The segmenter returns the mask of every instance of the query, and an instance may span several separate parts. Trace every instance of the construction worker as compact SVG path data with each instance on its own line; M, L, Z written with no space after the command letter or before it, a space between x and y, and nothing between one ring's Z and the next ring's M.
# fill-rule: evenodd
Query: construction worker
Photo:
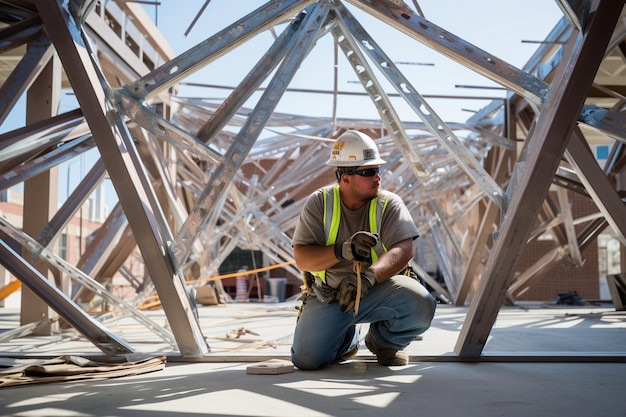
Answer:
M369 323L369 330L365 338L366 347L376 355L379 364L385 366L407 365L409 356L402 350L429 328L435 311L436 301L418 280L404 274L413 255L413 242L420 234L407 208L398 195L381 189L379 170L384 161L380 156L377 146L370 137L361 132L350 130L343 133L334 143L327 165L336 167L337 185L320 189L309 196L300 215L293 237L294 258L304 277L302 305L298 316L291 353L293 364L301 370L318 369L355 356L359 346L358 323Z

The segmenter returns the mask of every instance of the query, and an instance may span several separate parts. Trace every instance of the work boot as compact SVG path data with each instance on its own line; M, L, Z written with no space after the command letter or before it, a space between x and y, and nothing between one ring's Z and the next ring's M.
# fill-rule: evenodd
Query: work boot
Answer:
M400 366L407 365L409 357L406 352L394 349L386 349L378 348L372 337L370 333L368 332L365 338L365 343L367 347L370 351L376 355L379 365L386 366Z
M356 342L352 348L346 352L340 355L334 362L340 362L349 360L355 357L358 353L359 347L358 334ZM358 331L355 325L353 325L347 330L344 343L350 343L355 339L355 335Z
M339 362L345 361L349 360L353 358L357 355L359 349L359 345L355 343L354 347L347 352L340 356L337 360Z

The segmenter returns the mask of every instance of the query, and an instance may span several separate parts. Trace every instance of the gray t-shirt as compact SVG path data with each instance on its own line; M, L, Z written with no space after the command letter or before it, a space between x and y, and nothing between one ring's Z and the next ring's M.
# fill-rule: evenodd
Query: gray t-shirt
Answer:
M387 249L399 242L408 238L416 239L420 234L406 206L399 196L389 191L381 190L378 199L378 204L383 204L388 195L389 200L383 214L379 234L382 242ZM322 188L310 195L305 203L294 232L292 245L326 245L326 239L323 221L323 214L324 206ZM341 243L358 231L369 231L369 203L357 210L350 210L341 202L341 219L336 241ZM344 277L354 273L352 263L348 261L341 261L326 271L326 283L335 289ZM379 255L384 251L380 245L375 249Z

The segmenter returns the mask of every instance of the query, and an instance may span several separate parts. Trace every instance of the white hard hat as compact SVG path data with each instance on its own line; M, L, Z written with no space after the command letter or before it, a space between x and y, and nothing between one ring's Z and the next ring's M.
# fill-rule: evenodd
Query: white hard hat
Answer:
M385 160L381 159L379 153L377 146L372 138L361 132L353 130L348 130L341 135L336 141L332 147L330 157L326 165L341 167L353 167L379 165L384 164Z

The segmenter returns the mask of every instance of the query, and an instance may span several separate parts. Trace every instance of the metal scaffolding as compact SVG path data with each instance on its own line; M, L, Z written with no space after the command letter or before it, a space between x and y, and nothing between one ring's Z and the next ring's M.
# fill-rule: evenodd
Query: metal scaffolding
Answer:
M423 235L415 249L416 268L432 288L458 305L470 304L455 350L460 357L479 357L502 304L516 297L566 258L580 266L582 250L607 227L626 246L625 172L626 22L622 1L606 0L573 2L558 0L565 15L523 68L518 68L426 20L417 7L397 0L272 0L176 57L139 4L129 1L0 0L0 59L1 64L0 121L5 121L21 96L26 95L26 125L0 135L0 193L20 184L24 187L24 211L19 218L0 211L0 264L23 283L22 331L50 332L52 309L103 352L110 355L133 352L132 347L85 310L93 299L103 300L151 331L185 358L202 358L211 353L197 320L191 288L206 283L201 278L216 275L222 262L237 246L261 251L269 262L284 265L285 272L299 280L300 274L292 262L291 235L304 200L314 189L332 182L335 175L324 163L333 140L347 129L358 129L374 137L386 161L383 186L403 197ZM493 99L464 123L444 121L355 16L356 9L506 89L507 97ZM297 115L276 111L285 93L307 94L289 87L306 57L322 38L330 36L381 117L375 120ZM176 91L193 74L267 30L276 36L258 62L225 99L184 97ZM104 179L110 179L119 200L73 264L54 251L65 228ZM57 208L57 166L94 149L100 156L61 206ZM523 249L548 233L554 248L528 268L519 269ZM137 296L126 301L111 293L104 283L117 272L127 277ZM169 324L169 329L151 321L138 307L157 294ZM575 219L569 203L574 193L594 202L598 215ZM61 90L71 90L79 103L78 109L58 114ZM592 154L589 143L610 143L608 161L602 168ZM124 266L138 250L146 270L140 278ZM394 105L400 100L413 111L418 121L403 121ZM443 282L434 279L432 265L441 272ZM343 94L337 87L328 93L336 98ZM68 281L80 290L64 291ZM384 91L389 83L395 92Z

